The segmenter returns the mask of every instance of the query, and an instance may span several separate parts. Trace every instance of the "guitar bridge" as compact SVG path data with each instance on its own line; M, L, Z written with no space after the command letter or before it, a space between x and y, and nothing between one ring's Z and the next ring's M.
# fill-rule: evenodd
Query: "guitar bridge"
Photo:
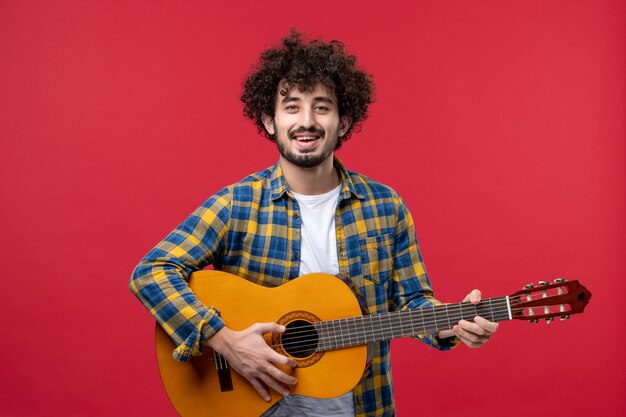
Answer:
M221 392L232 391L233 389L232 378L230 369L226 360L223 356L218 353L214 351L214 356L218 377Z

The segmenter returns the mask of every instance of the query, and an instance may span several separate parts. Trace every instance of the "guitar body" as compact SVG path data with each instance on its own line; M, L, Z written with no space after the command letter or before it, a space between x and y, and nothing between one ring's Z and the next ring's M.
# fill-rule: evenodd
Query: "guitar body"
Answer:
M228 273L217 271L200 271L192 274L188 285L205 305L217 308L226 325L233 330L243 330L257 322L278 322L287 326L296 322L304 323L360 316L362 311L351 289L339 279L329 274L308 274L275 288L262 287ZM226 389L221 385L213 353L205 346L203 355L183 364L173 359L172 352L175 346L167 334L157 324L156 333L156 347L158 364L164 386L170 400L179 414L184 417L219 416L259 416L283 397L271 390L271 402L265 402L248 382L233 369L227 369L232 386ZM298 367L284 369L298 379L298 384L292 388L291 394L322 398L336 397L353 389L362 377L367 362L367 346L363 345L343 349L292 356L298 363ZM265 335L269 345L275 344L277 336Z

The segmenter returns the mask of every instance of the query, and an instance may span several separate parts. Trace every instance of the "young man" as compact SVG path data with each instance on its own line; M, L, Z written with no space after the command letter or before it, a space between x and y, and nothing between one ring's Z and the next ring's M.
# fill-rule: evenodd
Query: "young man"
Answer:
M258 66L245 82L242 98L246 116L256 121L260 133L277 144L279 159L277 164L223 189L209 199L147 255L138 265L130 282L130 288L154 315L177 345L173 356L181 362L201 353L203 344L222 354L233 368L248 380L263 398L268 399L270 389L286 396L265 414L275 416L303 415L318 416L392 416L394 411L388 340L373 345L373 359L363 378L353 391L335 399L323 400L287 395L297 380L274 365L295 366L295 361L272 350L264 341L263 333L284 332L284 327L274 323L258 323L243 331L234 331L225 326L215 307L202 305L185 283L190 273L210 265L265 286L278 286L309 272L325 272L350 280L362 297L368 314L436 305L417 245L412 218L402 199L390 188L345 168L333 154L366 117L372 94L371 77L356 67L356 57L347 55L340 42L302 41L294 31L279 47L263 52ZM470 347L480 347L497 329L497 325L478 316L474 322L461 321L453 329L419 337L423 342L446 351L462 341ZM479 303L481 292L474 290L463 300Z

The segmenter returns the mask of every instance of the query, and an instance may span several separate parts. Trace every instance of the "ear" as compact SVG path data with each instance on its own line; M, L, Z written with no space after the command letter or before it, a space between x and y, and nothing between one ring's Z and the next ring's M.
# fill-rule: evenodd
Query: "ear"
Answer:
M274 135L275 131L273 119L272 117L264 113L262 115L262 121L266 130L270 135Z
M350 127L352 123L352 118L348 116L342 116L340 119L339 133L338 135L339 137L343 137Z

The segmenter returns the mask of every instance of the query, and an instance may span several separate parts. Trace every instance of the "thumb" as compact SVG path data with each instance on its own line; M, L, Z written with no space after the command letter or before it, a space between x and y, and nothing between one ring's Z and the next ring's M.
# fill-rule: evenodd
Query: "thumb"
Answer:
M283 333L285 330L285 326L277 324L278 323L269 322L267 323L257 323L252 326L251 330L252 330L260 334L275 333Z

